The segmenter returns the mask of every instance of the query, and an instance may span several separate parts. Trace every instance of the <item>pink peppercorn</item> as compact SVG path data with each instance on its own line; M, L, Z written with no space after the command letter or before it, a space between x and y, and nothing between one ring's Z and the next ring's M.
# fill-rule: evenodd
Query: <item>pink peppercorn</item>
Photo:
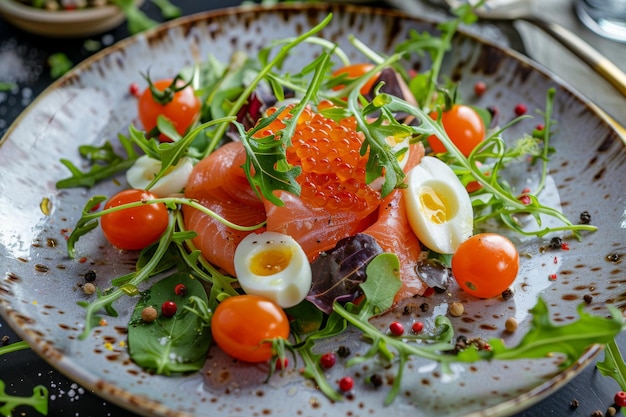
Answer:
M162 304L161 309L163 316L167 317L171 317L175 315L177 311L177 304L172 301L166 301Z
M354 382L353 378L352 378L348 376L341 378L339 382L339 388L343 391L350 391L353 387L354 386Z
M392 322L389 327L390 332L395 336L399 336L403 334L404 332L404 327L401 323L397 322Z
M425 325L421 322L419 321L412 324L412 331L415 333L419 333L423 330L424 326Z
M181 283L176 285L174 291L176 295L182 296L186 294L187 290L185 285Z
M133 82L129 86L129 92L132 96L139 97L140 93L139 85L138 84Z
M487 88L487 87L486 83L482 81L479 81L474 84L474 91L477 96L481 96L486 92Z
M514 111L517 116L519 116L523 115L527 112L527 108L525 104L520 103L516 105Z
M614 397L614 404L620 407L626 407L626 392L622 391L620 391L616 393Z
M324 368L328 369L334 366L336 362L336 357L334 353L330 352L323 354L320 358L320 365Z

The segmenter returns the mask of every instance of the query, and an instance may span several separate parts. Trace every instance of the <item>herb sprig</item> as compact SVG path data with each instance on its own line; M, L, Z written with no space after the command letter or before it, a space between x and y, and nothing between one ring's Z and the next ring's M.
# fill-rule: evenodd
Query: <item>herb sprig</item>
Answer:
M0 379L0 416L8 417L12 417L12 412L16 407L24 405L32 407L42 415L48 415L48 391L46 387L42 385L38 385L33 388L33 394L29 397L13 396L6 393L5 388L5 383ZM29 348L29 345L24 341L14 343L4 346L0 346L0 356L10 353Z

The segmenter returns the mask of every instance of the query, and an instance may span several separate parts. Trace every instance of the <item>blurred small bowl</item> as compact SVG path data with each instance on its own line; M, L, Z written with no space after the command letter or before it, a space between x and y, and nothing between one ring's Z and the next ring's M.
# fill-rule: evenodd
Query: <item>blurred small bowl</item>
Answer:
M12 0L0 0L0 15L8 22L21 29L35 34L60 38L85 37L105 32L121 24L125 19L125 15L119 7L112 5L66 11L50 11L25 5Z

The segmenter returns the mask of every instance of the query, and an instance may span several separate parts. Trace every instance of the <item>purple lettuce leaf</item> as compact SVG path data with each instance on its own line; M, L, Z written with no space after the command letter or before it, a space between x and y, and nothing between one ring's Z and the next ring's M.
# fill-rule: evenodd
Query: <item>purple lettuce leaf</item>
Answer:
M331 314L334 301L342 303L353 301L363 293L359 285L366 280L366 267L372 259L383 251L374 238L366 234L356 234L356 235L340 240L332 250L323 253L312 264L312 270L313 282L312 287L306 299L312 303L323 312Z

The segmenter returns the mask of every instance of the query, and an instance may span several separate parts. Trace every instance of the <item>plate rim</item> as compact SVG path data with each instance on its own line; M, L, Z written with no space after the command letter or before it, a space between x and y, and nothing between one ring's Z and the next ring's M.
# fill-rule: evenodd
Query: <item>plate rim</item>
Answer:
M312 9L337 13L364 14L374 14L435 25L439 20L409 15L401 11L363 5L319 3L313 4L281 3L276 5L244 5L200 12L184 16L161 24L144 32L123 39L97 52L79 63L68 72L45 88L14 120L0 139L0 149L9 138L14 130L27 115L33 111L44 97L74 78L77 74L116 51L121 51L143 39L149 40L171 30L214 18L245 13L267 13L303 11ZM11 327L31 348L39 356L70 379L91 390L97 395L127 410L144 415L187 417L196 416L185 411L172 409L159 402L117 387L90 373L81 372L80 367L48 342L38 340L38 335L31 329L21 326L28 321L9 305L4 296L0 298L0 313ZM527 392L511 399L485 409L463 415L467 417L506 416L528 408L556 391L577 375L596 358L602 350L602 346L594 344L580 358L551 378ZM610 132L623 140L626 146L626 138L620 134L610 122L609 117L587 98L558 76L526 55L483 38L462 28L458 28L457 32L473 41L496 49L529 67L557 84L567 92L575 96Z

